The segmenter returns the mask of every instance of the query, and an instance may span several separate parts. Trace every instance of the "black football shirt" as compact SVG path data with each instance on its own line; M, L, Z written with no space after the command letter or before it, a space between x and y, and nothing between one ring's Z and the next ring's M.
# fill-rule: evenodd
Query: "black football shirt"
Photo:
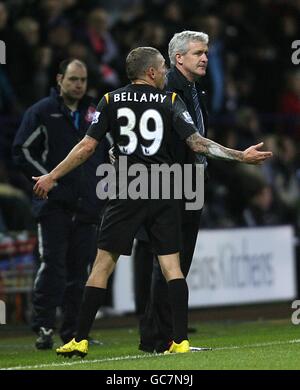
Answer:
M172 132L176 132L183 141L185 139L194 133L198 132L189 113L182 99L175 93L165 92L149 85L139 84L131 84L107 94L99 101L92 123L86 134L100 141L108 131L113 138L115 149L114 153L117 160L119 156L127 156L127 162L128 166L137 163L144 164L148 169L153 164L173 164L174 160L173 154Z

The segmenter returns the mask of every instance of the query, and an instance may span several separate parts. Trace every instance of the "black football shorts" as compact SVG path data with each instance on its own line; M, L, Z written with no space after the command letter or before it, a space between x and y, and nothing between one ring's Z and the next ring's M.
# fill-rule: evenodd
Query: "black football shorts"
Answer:
M154 253L158 255L165 255L179 252L181 245L181 226L179 200L167 200L139 199L135 200L129 199L124 200L117 199L108 201L105 208L100 229L98 241L98 248L122 255L131 255L132 248L134 239L137 232L143 224L149 236Z

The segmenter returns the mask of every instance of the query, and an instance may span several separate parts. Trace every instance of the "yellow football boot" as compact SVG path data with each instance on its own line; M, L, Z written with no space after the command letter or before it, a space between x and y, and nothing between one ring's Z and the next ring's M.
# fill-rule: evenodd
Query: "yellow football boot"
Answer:
M183 340L182 342L178 344L173 341L171 345L168 350L164 352L164 354L177 353L185 353L190 352L190 348L189 341L187 340Z
M77 356L83 357L82 358L86 356L88 352L88 341L86 340L81 340L80 342L76 342L74 337L71 341L64 345L56 349L57 356L58 355L64 356L68 357Z

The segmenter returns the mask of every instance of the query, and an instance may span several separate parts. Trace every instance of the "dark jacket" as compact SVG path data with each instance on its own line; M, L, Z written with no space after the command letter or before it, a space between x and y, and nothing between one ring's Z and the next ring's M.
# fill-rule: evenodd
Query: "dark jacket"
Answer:
M167 77L167 81L165 89L170 92L175 92L183 99L194 122L196 123L196 117L191 90L191 85L188 81L176 67L172 67L168 72ZM185 142L181 140L177 134L173 131L173 148L174 162L181 164L192 164L196 161L195 154L188 146ZM184 207L185 206L184 202L181 202L181 220L182 224L196 224L197 226L200 218L201 211L186 211ZM205 100L205 93L201 88L200 84L196 82L196 87L202 112L205 130L205 137L207 133L208 119L208 115ZM135 238L144 241L150 241L144 228L140 228Z
M52 88L50 96L41 100L29 108L26 112L16 135L13 146L13 155L15 163L30 180L32 176L39 176L49 172L64 159L74 146L84 137L93 117L96 106L89 97L84 97L80 102L78 109L80 113L79 130L75 126L69 110L56 90ZM96 176L96 170L99 164L108 162L108 142L105 138L101 143L92 157L83 164L59 180L57 186L49 193L48 200L42 200L33 196L33 212L36 217L46 215L60 208L68 210L81 221L97 224L99 212L102 206L96 195L96 186L100 178Z
M172 92L176 92L182 99L186 105L189 113L196 124L196 115L194 107L193 100L191 92L191 84L182 74L176 67L172 67L169 71L167 75L167 79L166 90ZM195 156L194 152L190 149L186 143L181 140L175 133L174 135L174 151L176 162L183 164L186 164L195 162ZM197 81L195 84L198 94L200 104L202 112L205 130L205 136L207 135L208 115L205 100L205 92L201 88L200 84Z

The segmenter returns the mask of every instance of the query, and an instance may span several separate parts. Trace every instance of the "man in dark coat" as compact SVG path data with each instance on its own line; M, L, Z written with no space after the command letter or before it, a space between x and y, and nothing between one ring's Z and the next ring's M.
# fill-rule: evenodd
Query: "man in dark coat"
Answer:
M198 80L205 75L208 61L208 36L204 32L184 31L174 35L169 44L169 55L171 66L167 76L166 90L176 93L183 99L192 118L197 127L200 134L205 137L207 133L207 112L205 102L205 94ZM153 270L150 291L150 297L146 303L145 313L140 319L140 349L149 352L161 352L167 349L169 343L172 339L171 311L168 298L167 287L156 258L153 263ZM185 199L182 200L182 248L180 252L181 268L185 278L188 274L193 256L200 223L201 210L186 211L184 207ZM207 165L206 158L193 153L191 149L174 134L174 153L177 163L183 164L204 164L205 170ZM145 232L140 231L137 237L137 242L135 262L135 276L138 280L146 273L138 267L145 267L144 259L149 258L151 250L148 244ZM136 290L137 300L143 306L144 300ZM194 178L197 173L194 169ZM145 283L136 284L145 286Z

